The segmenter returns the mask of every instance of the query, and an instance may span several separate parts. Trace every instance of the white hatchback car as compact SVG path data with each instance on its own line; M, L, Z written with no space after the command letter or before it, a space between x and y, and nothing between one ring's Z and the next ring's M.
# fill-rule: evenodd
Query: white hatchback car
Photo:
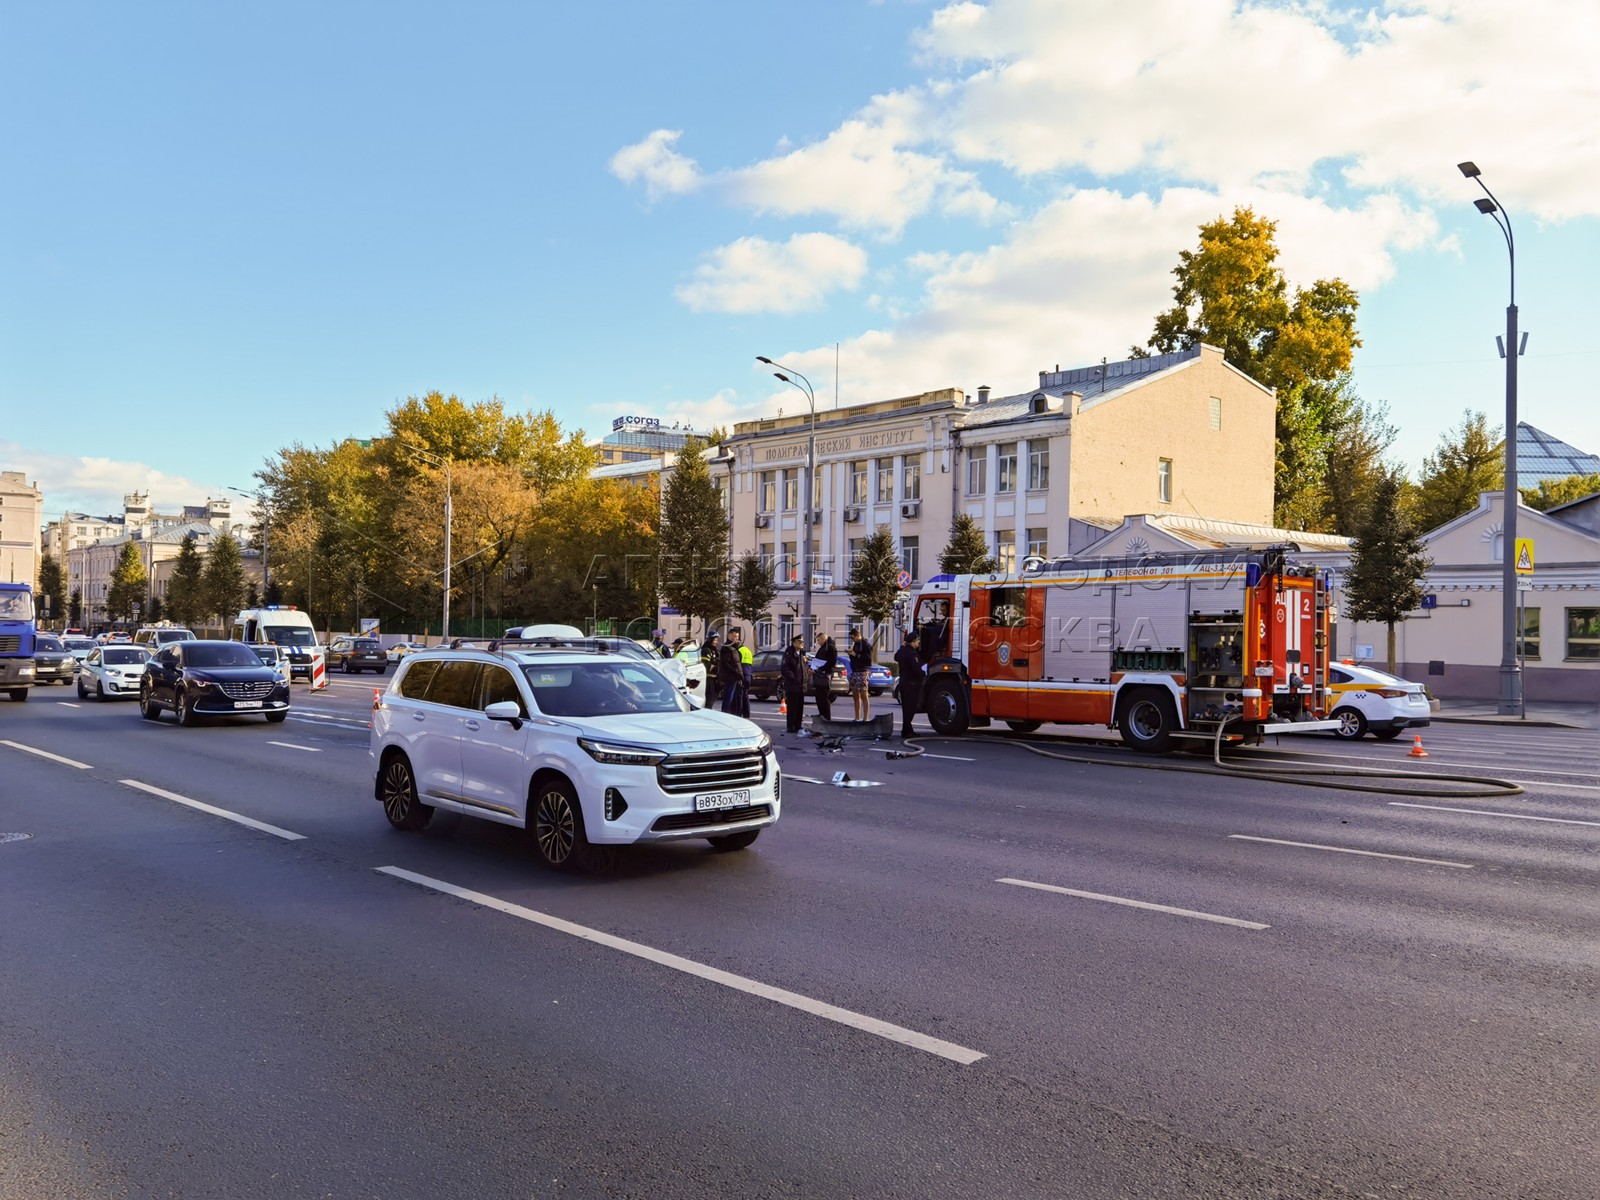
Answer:
M694 707L662 673L618 652L555 646L443 649L408 656L374 706L370 743L375 793L393 827L408 832L423 828L439 808L529 829L539 858L550 867L581 866L596 858L592 848L702 837L718 850L743 850L780 817L780 769L769 737L753 723L731 715Z
M145 646L126 643L114 643L95 647L84 659L77 674L77 693L81 700L93 695L97 700L120 698L137 700L146 667L151 657Z
M1333 663L1328 666L1330 716L1341 723L1334 735L1346 739L1357 739L1369 732L1380 740L1391 740L1408 728L1419 728L1431 724L1431 706L1424 687L1378 670L1353 664Z

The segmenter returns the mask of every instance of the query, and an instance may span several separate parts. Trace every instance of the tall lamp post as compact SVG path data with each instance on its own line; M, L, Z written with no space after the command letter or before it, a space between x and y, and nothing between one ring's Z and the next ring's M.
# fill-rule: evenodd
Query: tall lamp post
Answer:
M260 527L262 542L262 564L263 570L262 603L267 604L267 594L270 587L270 573L268 551L268 513L265 498L260 491L247 491L230 485L227 489L247 498L255 499L260 515Z
M404 445L404 449L441 467L445 473L447 490L445 508L443 592L442 637L447 642L449 637L452 550L451 542L453 484L451 476L451 465L449 460L410 445Z
M1470 161L1457 164L1463 176L1476 181L1487 197L1474 202L1479 211L1491 217L1504 235L1510 259L1510 286L1505 339L1499 350L1506 361L1505 412L1502 560L1502 656L1500 666L1500 695L1498 711L1501 715L1523 716L1522 678L1518 660L1516 552L1516 527L1520 495L1517 485L1517 360L1525 348L1526 333L1518 344L1518 311L1515 299L1515 257L1514 238L1508 214L1483 182L1479 168Z
M816 429L816 407L813 387L803 374L763 356L757 356L757 361L780 369L773 373L777 379L797 388L807 395L810 412L806 465L802 498L803 512L804 548L802 556L803 594L801 617L802 635L809 646L812 640L812 548Z

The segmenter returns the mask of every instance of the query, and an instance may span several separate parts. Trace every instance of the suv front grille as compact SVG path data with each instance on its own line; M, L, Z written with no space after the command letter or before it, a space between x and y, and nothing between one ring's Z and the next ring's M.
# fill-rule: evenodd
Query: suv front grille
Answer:
M658 782L663 791L670 794L695 793L753 786L765 781L767 761L761 752L753 748L669 756L657 766Z
M247 700L264 699L270 695L276 684L269 682L223 682L219 686L224 695L233 700Z
M652 831L663 832L712 827L769 817L773 809L766 803L702 813L686 813L665 815L657 819L651 826Z

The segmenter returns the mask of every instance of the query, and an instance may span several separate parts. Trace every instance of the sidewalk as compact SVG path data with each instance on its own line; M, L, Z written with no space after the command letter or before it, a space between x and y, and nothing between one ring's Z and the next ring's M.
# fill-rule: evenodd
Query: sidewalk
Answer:
M1600 706L1580 703L1541 703L1534 701L1525 704L1525 718L1499 715L1497 700L1455 700L1440 700L1440 710L1431 718L1436 722L1600 730Z

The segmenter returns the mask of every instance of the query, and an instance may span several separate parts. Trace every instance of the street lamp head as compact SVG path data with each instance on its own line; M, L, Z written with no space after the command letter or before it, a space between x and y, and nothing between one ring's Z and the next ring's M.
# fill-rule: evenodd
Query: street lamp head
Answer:
M1465 178L1476 178L1482 173L1473 162L1467 161L1458 164L1458 168Z
M786 375L780 372L775 372L774 377L786 383L792 383L795 382Z
M1481 198L1475 201L1475 206L1479 212L1487 215L1498 211L1497 205L1492 200L1485 198Z
M773 365L773 360L764 356L756 356L758 362L769 365Z

